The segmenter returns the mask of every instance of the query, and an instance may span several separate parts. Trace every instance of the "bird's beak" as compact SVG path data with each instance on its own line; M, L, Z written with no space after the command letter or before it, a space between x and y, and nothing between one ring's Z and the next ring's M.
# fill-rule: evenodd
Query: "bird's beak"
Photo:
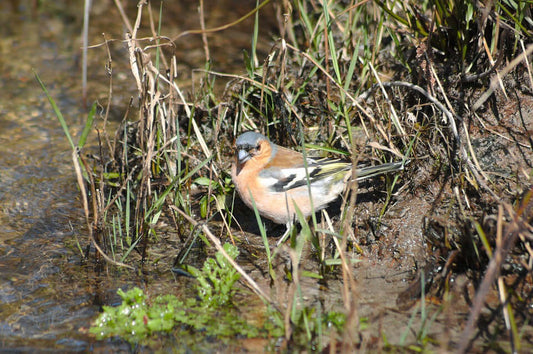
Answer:
M251 158L250 154L246 151L242 149L240 150L238 150L237 159L238 157L238 162L241 164L245 163L247 161Z

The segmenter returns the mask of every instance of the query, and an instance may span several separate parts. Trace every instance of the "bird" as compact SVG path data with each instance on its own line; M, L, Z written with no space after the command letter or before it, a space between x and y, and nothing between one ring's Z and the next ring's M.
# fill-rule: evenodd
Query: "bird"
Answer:
M288 230L297 217L296 207L306 219L317 211L325 208L342 193L351 176L352 163L336 158L326 158L306 157L301 153L275 144L262 134L252 131L247 131L238 136L235 143L235 154L231 169L231 175L234 186L243 202L253 210L255 206L260 215L278 224L286 224ZM358 181L376 176L385 173L402 170L405 162L397 162L359 168L356 171Z

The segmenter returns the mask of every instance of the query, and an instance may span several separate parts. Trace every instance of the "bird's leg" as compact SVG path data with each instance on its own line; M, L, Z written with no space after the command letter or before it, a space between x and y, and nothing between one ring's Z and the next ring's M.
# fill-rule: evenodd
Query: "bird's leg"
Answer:
M289 221L286 225L286 230L284 233L277 242L276 244L276 248L277 247L281 244L286 241L286 240L291 234L292 229L294 225L295 224L291 221Z

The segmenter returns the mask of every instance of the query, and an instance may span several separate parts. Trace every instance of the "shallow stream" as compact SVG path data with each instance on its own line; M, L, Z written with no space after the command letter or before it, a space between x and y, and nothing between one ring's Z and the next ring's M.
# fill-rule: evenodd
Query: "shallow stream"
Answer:
M46 97L34 77L34 72L40 76L64 115L76 141L82 128L89 108L83 104L81 85L81 34L83 14L83 1L0 1L0 263L0 348L23 351L41 350L54 348L69 351L83 351L99 348L103 350L128 349L122 342L96 342L86 333L91 321L95 318L102 303L111 304L117 301L116 290L120 285L143 283L143 279L133 279L129 273L96 276L92 268L82 264L82 250L88 245L85 223L78 194L69 145ZM90 27L90 44L102 43L102 32L109 38L122 38L124 30L112 1L97 1L92 9ZM241 48L249 46L250 28L232 29L236 34L230 42L226 34L212 40L212 53L215 63L225 70L242 59ZM105 98L109 81L105 74L106 54L104 47L89 51L89 86L87 102ZM116 54L125 49L118 44L112 48L114 65L119 73L114 81L114 108L119 107L111 127L121 119L120 107L126 107L134 88L128 86L132 81L128 79L127 58ZM183 1L173 7L165 18L166 24L174 33L199 27L197 1ZM204 59L200 36L183 42L188 47L178 53L185 80L190 75L190 65L201 66ZM210 26L238 16L240 1L206 2L210 7ZM168 264L164 273L155 277L155 287L174 279ZM126 10L134 21L137 5L132 2ZM231 9L233 15L223 14L225 10ZM251 26L249 21L242 26Z

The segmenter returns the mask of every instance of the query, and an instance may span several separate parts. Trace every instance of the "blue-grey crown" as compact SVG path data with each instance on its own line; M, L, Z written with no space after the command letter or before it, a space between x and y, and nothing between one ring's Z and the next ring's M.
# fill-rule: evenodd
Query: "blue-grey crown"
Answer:
M242 134L238 137L236 141L236 145L238 148L243 147L253 147L257 146L258 142L261 140L267 140L268 142L268 138L261 134L256 132L250 131L249 131Z

